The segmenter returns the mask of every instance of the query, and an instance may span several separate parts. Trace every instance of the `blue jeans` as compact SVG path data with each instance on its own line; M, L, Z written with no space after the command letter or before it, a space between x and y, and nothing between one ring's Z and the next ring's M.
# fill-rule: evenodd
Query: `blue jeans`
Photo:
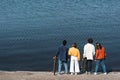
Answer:
M97 74L98 70L100 64L100 62L104 73L106 72L106 67L104 61L104 59L100 60L96 60L96 64L95 71Z
M61 72L62 64L64 64L65 72L67 75L68 71L68 65L67 61L61 61L59 58L58 61L58 71L59 75Z

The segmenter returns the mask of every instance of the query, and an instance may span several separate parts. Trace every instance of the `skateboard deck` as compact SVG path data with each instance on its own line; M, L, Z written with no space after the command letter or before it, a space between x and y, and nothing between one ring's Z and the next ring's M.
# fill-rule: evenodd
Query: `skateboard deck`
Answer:
M57 56L53 57L53 62L54 60L53 67L53 72L55 76L57 65L57 57L55 57Z
M86 65L87 61L87 58L86 57L82 59L81 71L83 72L87 71L86 70L87 63Z

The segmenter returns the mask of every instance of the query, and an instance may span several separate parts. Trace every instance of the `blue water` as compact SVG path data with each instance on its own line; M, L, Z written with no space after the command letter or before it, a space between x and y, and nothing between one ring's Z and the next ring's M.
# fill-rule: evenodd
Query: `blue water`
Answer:
M82 55L83 53L83 47L86 43L88 38L91 37L94 39L94 45L96 42L100 42L105 46L107 55L106 63L108 69L116 70L120 70L120 65L118 61L120 61L120 53L119 55L120 49L120 16L120 1L118 0L0 0L0 70L7 70L14 71L18 70L33 71L51 71L53 66L53 62L52 57L56 54L58 46L60 45L62 40L65 39L68 41L68 47L70 47L73 42L77 43Z

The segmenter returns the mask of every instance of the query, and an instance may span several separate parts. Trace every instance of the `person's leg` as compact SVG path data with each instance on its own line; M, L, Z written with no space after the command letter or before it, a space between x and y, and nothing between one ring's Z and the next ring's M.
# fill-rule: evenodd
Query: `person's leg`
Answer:
M62 62L59 58L58 60L58 74L62 73L61 72Z
M68 75L68 65L67 61L64 61L63 63L64 65L66 75L67 73Z
M86 72L88 72L88 61L87 59L86 66Z
M90 60L90 72L92 72L92 60Z
M79 65L79 64L78 60L75 60L75 72L76 74L80 72Z
M87 72L91 72L92 70L92 60L87 60Z
M101 65L104 73L106 73L106 68L104 60L105 59L101 60Z
M70 67L70 72L73 73L74 73L74 60L71 56Z
M96 60L95 72L95 74L97 74L99 66L100 60Z

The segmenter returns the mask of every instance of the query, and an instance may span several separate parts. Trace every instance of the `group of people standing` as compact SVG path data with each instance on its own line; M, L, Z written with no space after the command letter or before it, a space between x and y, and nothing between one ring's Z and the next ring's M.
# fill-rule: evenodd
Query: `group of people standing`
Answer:
M69 48L66 46L67 42L68 41L64 40L63 39L62 44L58 49L58 53L57 51L56 57L58 58L58 74L61 74L62 65L64 65L65 71L64 70L65 74L69 74L68 73L70 70L71 75L75 75L73 74L78 75L76 74L80 73L79 61L81 60L80 50L77 48L77 44L75 43L72 44L72 47ZM93 44L93 39L91 38L89 38L87 44L84 45L83 58L86 58L87 59L86 66L86 73L89 74L92 72L92 63L94 59L96 64L95 66L95 70L94 75L97 75L99 66L101 64L104 74L107 74L106 69L106 67L104 61L106 56L105 49L101 44L97 42L96 45L96 49L95 46ZM70 69L69 71L68 68L68 60L70 60Z

